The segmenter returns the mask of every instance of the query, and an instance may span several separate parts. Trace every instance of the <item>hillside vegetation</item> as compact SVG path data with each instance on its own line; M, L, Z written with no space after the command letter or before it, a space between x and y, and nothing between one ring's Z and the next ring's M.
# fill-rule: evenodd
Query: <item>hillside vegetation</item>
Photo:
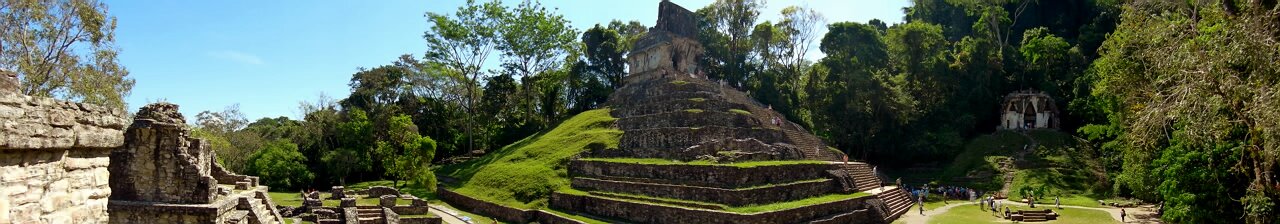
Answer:
M613 126L615 119L609 115L609 108L586 111L568 119L549 131L536 134L478 158L464 163L445 166L437 170L437 174L458 179L459 184L447 186L456 192L484 200L520 208L543 208L551 192L569 187L569 180L566 169L567 163L576 155L592 147L616 148L622 132Z
M1064 204L1073 204L1085 206L1097 206L1096 199L1108 198L1110 185L1101 164L1091 149L1070 135L1055 131L1030 131L1024 134L1010 131L1000 131L992 134L978 137L966 145L965 150L941 174L944 185L964 185L987 191L998 191L1005 185L1005 172L1013 172L1013 177L1010 183L1009 198L1020 201L1024 194L1033 191L1040 197L1042 203L1051 202L1053 196L1062 196ZM1033 145L1037 148L1024 151L1024 146L1029 148Z

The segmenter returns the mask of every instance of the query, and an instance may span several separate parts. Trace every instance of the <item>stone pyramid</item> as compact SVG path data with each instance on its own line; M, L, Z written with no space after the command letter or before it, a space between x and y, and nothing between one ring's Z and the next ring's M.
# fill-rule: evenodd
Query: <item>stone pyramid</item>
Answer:
M819 138L725 83L708 79L696 61L704 49L696 39L696 15L674 3L663 1L659 4L659 19L656 26L637 42L629 56L630 74L623 80L626 84L611 95L608 104L623 134L617 148L596 148L584 153L569 165L572 190L553 193L550 207L578 214L625 222L651 223L887 223L904 213L911 203L904 191L892 186L880 188L881 182L864 162L840 162L845 154L827 147ZM812 198L813 203L796 202Z

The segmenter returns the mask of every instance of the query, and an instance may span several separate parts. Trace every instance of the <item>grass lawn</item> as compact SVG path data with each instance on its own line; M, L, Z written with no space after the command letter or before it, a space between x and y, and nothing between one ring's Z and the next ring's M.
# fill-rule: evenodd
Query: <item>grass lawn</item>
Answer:
M652 158L583 158L584 161L597 161L617 163L639 164L650 165L696 165L719 166L728 166L744 168L763 166L795 165L800 164L826 164L830 162L802 160L784 161L754 161L727 163L717 163L705 160L685 161L680 161Z
M271 199L276 205L297 207L302 205L302 200L301 196L299 192L268 192L268 195Z
M437 174L456 178L461 182L461 186L449 186L456 192L484 200L518 208L530 209L537 208L544 208L551 192L569 188L569 178L565 167L572 157L591 148L608 149L616 149L623 131L613 128L615 119L609 115L609 109L605 108L583 112L563 122L549 131L539 133L468 162L443 167L437 170Z
M932 214L927 211L924 213L931 218L927 222L931 224L970 223L1012 223L1012 221L1005 220L993 215L989 210L983 211L979 210L975 204L954 207L942 214ZM1107 212L1097 210L1085 209L1076 209L1067 208L1063 209L1053 209L1060 215L1057 220L1046 222L1052 224L1096 224L1119 223L1118 221L1113 219ZM1022 206L1015 206L1010 209L1018 210L1016 209L1030 210L1030 208ZM1035 208L1040 209L1051 207L1051 206ZM908 212L919 212L913 209Z

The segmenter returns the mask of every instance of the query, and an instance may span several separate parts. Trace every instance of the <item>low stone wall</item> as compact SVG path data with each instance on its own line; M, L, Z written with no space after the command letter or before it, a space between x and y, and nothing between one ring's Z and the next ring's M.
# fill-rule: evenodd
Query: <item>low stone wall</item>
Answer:
M798 200L838 191L837 184L832 180L796 183L780 184L767 187L742 189L732 189L675 185L616 181L585 178L573 178L571 184L573 188L583 190L658 196L669 198L709 202L737 206L753 204L765 204L784 201Z
M839 215L852 213L859 210L866 211L867 206L863 201L875 197L870 196L776 211L746 214L700 209L683 208L625 201L613 200L592 196L553 193L550 203L552 208L581 212L624 219L639 223L704 223L749 224L793 223L827 219ZM849 217L846 223L882 223L883 219L876 217Z
M405 215L416 215L427 214L429 211L429 207L423 206L394 206L396 207L389 207L398 214Z
M708 187L729 188L741 188L780 183L787 183L808 180L827 178L825 171L834 167L830 164L801 164L751 167L747 168L728 166L698 165L656 165L617 163L598 161L574 160L569 163L568 172L577 176L594 177L605 177L609 179L626 178L639 178L646 182Z
M423 217L403 218L398 219L400 224L439 224L443 223L442 218L438 217Z
M536 222L546 224L586 224L583 222L571 219L548 212L540 210L524 210L505 206L469 197L449 190L442 186L437 188L437 195L444 201L460 209L473 213L491 217L507 222L522 223Z
M465 196L449 190L442 186L437 188L437 194L441 200L445 201L456 207L470 212L495 218L503 221L512 222L526 222L533 219L533 215L524 210L505 206Z
M75 103L48 98L26 96L11 92L0 91L0 223L108 223L108 199L112 192L109 186L109 156L112 149L123 144L122 131L127 122L123 112L89 104Z
M228 221L223 219L228 218L225 214L236 209L238 200L223 200L210 204L172 204L148 202L122 201L112 201L109 206L111 223L187 223L191 224L206 223L224 223Z

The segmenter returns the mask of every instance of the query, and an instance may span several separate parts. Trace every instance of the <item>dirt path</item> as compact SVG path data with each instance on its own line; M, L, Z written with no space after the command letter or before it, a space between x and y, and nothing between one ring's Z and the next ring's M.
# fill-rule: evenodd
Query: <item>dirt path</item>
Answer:
M926 223L930 219L932 215L942 214L950 210L951 208L963 205L974 204L977 202L964 202L960 203L954 203L946 205L942 207L924 211L925 215L921 215L919 211L918 205L914 205L909 209L907 213L903 214L898 220L901 223L913 224L916 223Z
M900 217L896 223L904 223L909 224L926 223L935 215L942 214L957 206L974 204L977 202L964 202L949 204L945 206L929 210L925 210L924 215L920 215L918 208L913 205L911 209L905 214ZM1128 215L1124 223L1140 223L1144 224L1155 223L1162 223L1154 216L1155 208L1150 206L1145 206L1138 208L1125 208ZM1062 208L1097 210L1107 212L1117 222L1121 221L1120 214L1120 208L1098 208L1077 206L1063 205ZM1025 203L1008 201L1009 200L1000 200L1004 203L1025 206ZM1049 205L1039 204L1043 207L1054 207L1050 203Z
M429 206L429 212L437 216L442 218L443 223L452 224L468 224L467 222L463 221L460 217L457 212L451 210L451 209L435 206Z

